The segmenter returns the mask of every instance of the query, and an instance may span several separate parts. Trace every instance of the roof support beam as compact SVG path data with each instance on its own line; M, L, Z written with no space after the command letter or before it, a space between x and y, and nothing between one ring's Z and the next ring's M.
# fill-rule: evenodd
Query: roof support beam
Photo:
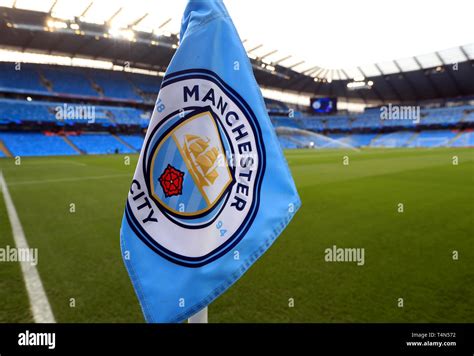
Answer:
M110 24L113 20L115 18L119 15L123 8L121 6L106 22L106 24Z
M415 100L418 101L421 97L418 91L414 85L409 79L408 77L402 69L401 67L395 59L393 62L399 71L401 73L399 73L404 79L412 91L415 97Z
M307 75L309 75L313 73L318 69L321 67L315 66L310 68L309 68L303 71L302 74Z
M401 96L394 86L390 81L391 80L386 80L382 71L378 64L374 64L374 65L387 85L392 91L400 102L403 101Z
M172 19L173 18L169 18L157 27L160 29L161 29L167 25Z
M286 56L272 63L276 65L292 57L293 56L290 55Z
M321 73L325 70L322 68L318 68L320 69L316 70L316 73L315 71L313 77L317 78L321 78L320 74L321 76Z
M459 47L464 56L466 57L467 61L468 62L472 62L472 59L470 59L467 53L463 47L461 46ZM472 73L474 70L474 68L472 64L469 67Z
M278 50L275 50L268 52L264 55L258 58L261 60L262 60L267 57L274 54L274 53L278 52Z
M131 27L137 26L140 23L147 17L149 16L149 13L145 13L145 14L137 19L132 23L131 24L130 23Z
M438 98L442 97L442 95L439 90L436 86L431 77L425 73L424 77L428 80L427 81L435 93ZM414 60L422 71L424 71L424 69L419 61L416 57L413 57Z
M50 7L49 12L48 10L49 15L51 15L54 9L58 2L58 0L55 0Z
M258 49L262 47L263 45L264 44L260 44L254 47L248 51L246 52L249 54Z
M469 56L463 47L464 46L460 46L459 48L462 53L466 59L467 61L472 60L469 57Z
M92 0L86 7L82 13L81 13L80 17L84 17L89 10L92 6L94 2L94 0Z
M288 69L292 69L304 63L305 63L304 59L303 61L298 62L292 65L287 67Z
M437 57L446 68L445 69L446 72L448 77L450 78L454 85L458 93L458 95L465 95L466 93L460 85L452 73L449 68L449 65L447 64L446 63L439 53L440 52L435 52L435 54Z

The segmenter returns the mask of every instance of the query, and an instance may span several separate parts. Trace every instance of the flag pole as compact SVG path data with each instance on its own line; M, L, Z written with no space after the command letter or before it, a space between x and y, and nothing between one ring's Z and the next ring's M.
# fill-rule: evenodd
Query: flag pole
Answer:
M208 308L206 307L204 308L192 316L188 319L188 323L208 323Z

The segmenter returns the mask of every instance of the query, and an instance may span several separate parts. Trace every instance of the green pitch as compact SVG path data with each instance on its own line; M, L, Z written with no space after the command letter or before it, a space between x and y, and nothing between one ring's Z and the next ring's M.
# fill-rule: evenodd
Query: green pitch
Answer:
M474 322L474 149L395 149L390 150L339 151L287 151L286 156L294 176L303 204L293 221L271 248L234 286L209 307L210 322ZM125 165L125 156L81 156L74 157L23 158L20 165L15 165L13 159L0 159L0 164L30 246L39 250L38 269L57 322L143 322L141 312L121 259L119 244L119 232L126 195L138 156L131 156L130 165ZM19 265L12 262L0 262L0 322L31 322L27 297ZM325 249L337 248L363 248L365 258L362 267L353 262L325 262ZM12 234L2 198L0 204L0 249L13 244ZM458 156L458 165L453 165L453 156ZM344 156L348 157L348 164L344 165Z

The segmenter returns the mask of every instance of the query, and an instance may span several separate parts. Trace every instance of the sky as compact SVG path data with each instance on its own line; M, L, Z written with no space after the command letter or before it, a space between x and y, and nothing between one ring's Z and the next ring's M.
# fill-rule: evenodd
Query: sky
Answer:
M312 0L234 1L227 1L229 10L241 35L254 42L261 42L268 49L278 49L282 56L288 53L311 64L326 68L344 68L379 62L428 53L474 42L474 26L473 22L474 0L429 1L419 0L351 0L336 0L322 1ZM266 25L258 24L262 13L266 13L265 19ZM255 12L249 11L250 3Z
M313 0L224 0L226 5L247 50L261 44L263 46L253 53L259 56L277 49L278 51L266 59L271 62L290 55L293 57L281 63L287 67L304 60L296 69L303 70L316 66L333 69L350 68L361 65L388 61L428 53L474 42L474 29L472 17L474 13L474 0L452 0L448 1L432 0L332 0L325 1ZM182 14L187 0L96 0L93 6L86 15L88 19L99 22L111 17L119 8L124 7L114 20L114 26L120 26L138 18L147 12L151 14L139 24L144 29L156 29L169 18L173 19L161 29L178 34ZM91 0L59 0L54 12L58 17L77 16L87 7ZM17 0L17 7L32 7L47 11L54 0ZM14 0L0 0L0 6L4 5L11 6Z

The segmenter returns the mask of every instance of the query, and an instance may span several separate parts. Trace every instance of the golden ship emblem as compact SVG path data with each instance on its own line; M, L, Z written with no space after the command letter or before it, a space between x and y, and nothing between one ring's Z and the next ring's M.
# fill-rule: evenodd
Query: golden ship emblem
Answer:
M196 135L186 134L184 142L184 154L192 175L196 178L196 183L201 187L213 185L219 175L217 169L219 150L215 147L210 147L209 139L204 139L201 137Z

